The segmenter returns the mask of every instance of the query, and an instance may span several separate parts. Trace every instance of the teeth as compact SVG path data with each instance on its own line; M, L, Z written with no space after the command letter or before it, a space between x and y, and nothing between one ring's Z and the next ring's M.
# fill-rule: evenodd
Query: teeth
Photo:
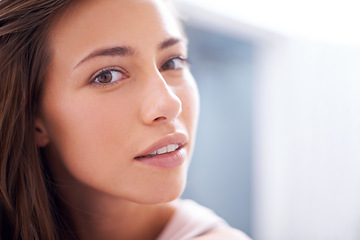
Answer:
M164 148L161 148L157 150L156 151L157 154L163 154L167 152L167 147L162 147Z
M178 144L171 144L169 145L164 147L157 150L150 154L151 155L158 155L172 152L176 150L180 147Z
M145 156L141 156L137 157L138 159L150 157L157 155L161 155L162 154L174 152L175 150L179 149L180 145L176 144L171 144L167 146L166 146L155 151L150 154Z
M172 152L176 150L179 146L180 145L174 144L170 144L172 145L169 145L165 148L167 148L167 152Z

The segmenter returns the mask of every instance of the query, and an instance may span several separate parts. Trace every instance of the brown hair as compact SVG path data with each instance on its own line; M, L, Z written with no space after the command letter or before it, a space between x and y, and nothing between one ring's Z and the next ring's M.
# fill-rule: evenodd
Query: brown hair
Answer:
M59 220L57 220L55 208L49 188L49 177L47 173L45 164L41 161L39 150L35 143L34 132L34 119L37 114L42 81L44 77L50 58L47 41L48 30L51 22L56 16L68 6L71 0L0 0L0 207L1 211L0 222L1 239L21 239L25 240L44 239L48 240L60 239Z

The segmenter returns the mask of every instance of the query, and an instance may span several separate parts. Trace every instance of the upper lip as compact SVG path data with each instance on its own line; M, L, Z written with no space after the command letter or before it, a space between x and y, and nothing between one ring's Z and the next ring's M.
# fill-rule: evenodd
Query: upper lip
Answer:
M152 144L134 158L140 158L140 157L149 155L155 151L171 144L177 144L181 147L178 148L182 148L187 142L188 141L188 137L184 134L179 132L175 132L167 136Z

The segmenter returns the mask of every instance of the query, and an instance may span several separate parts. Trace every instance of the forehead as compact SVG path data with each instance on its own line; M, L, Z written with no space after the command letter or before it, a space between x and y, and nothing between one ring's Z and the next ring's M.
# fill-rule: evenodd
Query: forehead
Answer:
M77 2L68 8L54 23L50 30L50 47L55 55L63 55L69 50L72 56L77 53L80 55L92 50L95 47L100 47L120 45L130 45L139 48L152 44L156 45L165 38L172 37L180 37L182 35L177 22L163 0L87 0Z

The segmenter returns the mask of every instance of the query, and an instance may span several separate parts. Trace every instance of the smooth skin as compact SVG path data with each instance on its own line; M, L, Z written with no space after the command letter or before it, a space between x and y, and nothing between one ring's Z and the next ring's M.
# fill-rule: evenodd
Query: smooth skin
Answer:
M151 0L87 0L75 3L53 23L50 32L50 49L52 56L43 87L40 113L36 120L36 139L38 146L43 148L47 163L54 178L66 210L70 215L80 239L135 239L156 239L176 209L176 204L171 201L179 197L185 187L187 170L193 149L199 109L199 98L196 84L187 65L187 47L186 40L178 24L163 1ZM162 168L144 164L135 158L158 141L175 141L180 138L186 140L181 150L184 163L179 166L171 168Z

